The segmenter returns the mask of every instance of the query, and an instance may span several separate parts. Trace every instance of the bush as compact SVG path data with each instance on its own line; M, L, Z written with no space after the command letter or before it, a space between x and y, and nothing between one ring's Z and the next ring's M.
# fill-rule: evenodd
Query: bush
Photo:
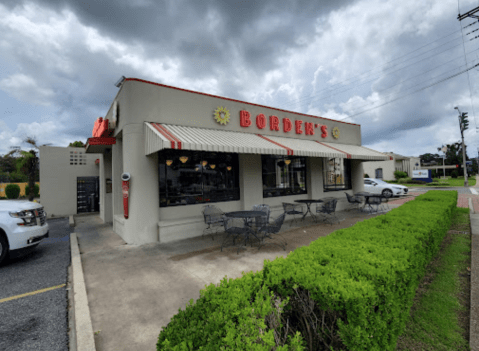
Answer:
M40 185L36 184L34 186L34 197L38 197L39 195L39 186ZM25 189L25 196L28 197L30 193L30 189L28 185L27 185Z
M326 237L294 250L286 258L278 257L274 261L265 260L263 271L244 273L241 278L229 280L225 277L217 286L211 284L200 292L200 298L195 302L191 301L184 311L180 309L158 336L157 350L224 350L228 349L245 350L318 350L329 344L328 349L369 350L394 350L399 336L404 330L419 283L425 273L426 266L437 253L451 223L451 217L457 203L457 192L432 190L383 215L360 222L351 227L338 230Z
M458 172L457 170L453 170L451 173L451 178L458 178Z
M395 171L394 174L395 179L398 180L402 178L407 178L408 176L406 172L399 171Z
M20 186L16 184L8 184L5 189L5 193L8 199L16 199L19 197L20 193Z
M370 177L366 172L364 175L364 178L370 178Z
M432 180L434 181L432 182L438 182L436 183L440 182L440 179L439 178L435 178L435 176Z
M432 170L431 173L431 177L433 178L437 178L438 176L436 172L436 170Z

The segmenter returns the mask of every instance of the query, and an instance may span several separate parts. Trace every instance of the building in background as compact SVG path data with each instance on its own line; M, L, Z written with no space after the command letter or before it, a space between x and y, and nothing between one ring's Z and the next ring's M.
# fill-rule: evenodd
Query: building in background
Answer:
M412 177L412 171L417 169L421 169L420 157L412 157L399 155L392 152L385 152L383 153L389 156L389 160L378 162L363 162L363 170L365 174L369 175L370 178L373 178L385 180L395 180L394 173L396 171L401 171L407 173L408 177Z

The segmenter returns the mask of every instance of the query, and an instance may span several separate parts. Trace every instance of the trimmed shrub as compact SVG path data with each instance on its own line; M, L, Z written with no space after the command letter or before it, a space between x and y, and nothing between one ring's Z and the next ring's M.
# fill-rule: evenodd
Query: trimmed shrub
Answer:
M364 178L370 178L370 177L366 172L364 175Z
M15 184L8 184L5 188L5 193L8 199L16 199L19 197L20 193L21 190L19 185Z
M38 184L34 184L34 197L38 197L39 195L39 186ZM25 192L25 196L28 197L30 193L30 190L29 185L26 185Z
M263 271L245 273L238 279L223 279L218 286L211 284L200 292L200 298L194 303L191 299L185 310L180 310L162 330L158 339L157 350L274 350L315 350L324 349L373 350L394 350L398 337L404 330L420 279L424 276L426 266L439 250L440 245L450 226L452 213L457 203L457 192L432 190L383 215L360 222L351 227L339 230L293 251L285 258L279 257L272 261L265 260Z
M402 178L407 178L408 176L406 172L399 171L395 171L394 174L395 179L398 180Z
M453 170L451 173L451 178L458 178L458 172L457 170Z

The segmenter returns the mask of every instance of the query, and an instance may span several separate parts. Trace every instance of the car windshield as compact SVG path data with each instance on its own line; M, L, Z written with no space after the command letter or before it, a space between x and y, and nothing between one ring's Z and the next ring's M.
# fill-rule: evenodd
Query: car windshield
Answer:
M384 181L377 179L375 179L371 180L379 184L389 184Z

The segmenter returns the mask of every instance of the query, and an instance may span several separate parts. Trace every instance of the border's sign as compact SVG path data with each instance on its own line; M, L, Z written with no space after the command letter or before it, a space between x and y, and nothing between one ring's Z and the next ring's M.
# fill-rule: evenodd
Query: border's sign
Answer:
M429 170L413 170L413 177L411 178L429 178Z

